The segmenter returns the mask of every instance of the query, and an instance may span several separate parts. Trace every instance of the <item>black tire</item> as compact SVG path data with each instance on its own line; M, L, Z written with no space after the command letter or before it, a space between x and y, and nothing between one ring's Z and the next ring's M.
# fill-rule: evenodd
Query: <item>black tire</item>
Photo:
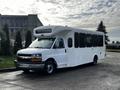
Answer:
M29 73L31 71L28 69L23 69L24 73Z
M49 75L54 73L56 69L55 64L51 61L47 61L45 64L45 73Z
M96 55L93 60L93 65L97 65L98 61L98 57Z

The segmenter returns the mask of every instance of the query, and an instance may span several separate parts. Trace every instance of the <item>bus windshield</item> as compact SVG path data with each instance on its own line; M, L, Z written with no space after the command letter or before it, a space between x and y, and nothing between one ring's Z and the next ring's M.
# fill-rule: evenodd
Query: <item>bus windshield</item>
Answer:
M28 47L31 48L39 48L50 49L52 47L53 43L55 40L55 38L39 38L37 39L31 43L32 44Z

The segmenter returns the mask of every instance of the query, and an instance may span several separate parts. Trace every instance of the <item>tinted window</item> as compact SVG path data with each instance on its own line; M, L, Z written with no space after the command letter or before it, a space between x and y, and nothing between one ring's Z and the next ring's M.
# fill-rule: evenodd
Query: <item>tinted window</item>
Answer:
M75 48L82 47L92 47L103 46L103 36L101 35L87 34L83 33L79 33L75 32L74 37L74 42Z
M95 47L97 46L97 35L92 35L92 46Z
M86 35L82 33L80 33L79 36L80 40L79 43L79 47L85 47L86 46L85 43L85 37Z
M79 46L79 34L76 32L75 31L74 38L74 44L75 48L78 48Z
M103 46L103 36L99 35L98 38L98 46Z
M68 38L68 47L71 48L72 46L72 38Z
M86 45L87 47L91 47L92 45L92 35L88 34L86 36Z
M94 47L99 46L103 46L103 36L101 35L92 35L92 46Z

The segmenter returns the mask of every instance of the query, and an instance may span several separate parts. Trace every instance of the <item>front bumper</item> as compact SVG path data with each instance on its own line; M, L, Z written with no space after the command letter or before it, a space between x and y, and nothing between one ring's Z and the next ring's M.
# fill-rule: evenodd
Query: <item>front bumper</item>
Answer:
M22 62L18 62L16 59L14 62L17 69L22 69L20 70L27 69L35 70L38 69L36 70L40 69L44 69L45 63L44 62L34 63L30 63L24 62L26 63Z

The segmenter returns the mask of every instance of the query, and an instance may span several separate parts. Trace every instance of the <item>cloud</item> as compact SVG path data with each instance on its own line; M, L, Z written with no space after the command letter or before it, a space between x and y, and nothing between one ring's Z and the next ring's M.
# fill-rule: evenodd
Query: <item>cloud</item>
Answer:
M91 27L96 26L97 26L97 25L102 19L105 22L106 26L113 27L111 26L116 26L120 25L120 21L118 19L120 15L119 10L120 12L120 1L116 0L86 0L88 1L80 0L53 0L55 1L51 0L42 0L43 2L48 3L55 4L56 7L55 7L51 9L49 9L51 14L56 15L53 18L56 17L57 20L55 21L62 19L60 20L67 23L65 24L69 23L70 25L74 25L75 27L77 25L85 27L83 25L87 26L87 23L90 27L90 22L91 24L92 22ZM118 22L117 24L114 22ZM52 20L54 19L50 19ZM61 22L60 23L61 25ZM71 22L71 24L70 23Z
M61 2L58 0L41 0L42 2L47 3L58 4Z
M118 39L120 35L120 0L0 0L0 13L3 14L38 14L38 16L44 25L52 24L53 25L65 25L82 28L86 28L92 30L96 30L98 25L102 19L104 23L109 36L110 36L110 39Z
M119 19L120 13L120 0L8 0L0 0L0 12L4 14L26 14L30 13L34 14L38 14L39 17L45 25L51 24L66 25L81 27L97 27L98 24L102 19L107 27L112 27L119 26L120 24L120 17ZM13 4L14 2L14 6Z
M111 42L114 41L120 41L120 26L116 26L118 27L107 28L111 31L108 32L108 36L109 36Z

